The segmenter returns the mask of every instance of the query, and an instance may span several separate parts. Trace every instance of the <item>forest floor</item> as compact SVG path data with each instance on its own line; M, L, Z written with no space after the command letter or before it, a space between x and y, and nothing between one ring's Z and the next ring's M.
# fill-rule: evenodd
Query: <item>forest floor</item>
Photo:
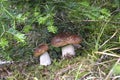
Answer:
M95 58L92 59L89 54L89 56L88 57L78 56L72 57L74 58L65 59L61 59L57 60L57 59L52 60L52 64L49 66L41 66L37 63L33 62L14 62L10 64L6 64L1 66L0 69L0 75L1 79L0 80L117 80L117 79L119 80L120 74L118 73L119 74L115 76L114 73L115 70L114 69L115 65L118 65L120 60L119 58L113 56L116 56L114 55L111 56L107 55L100 55L100 58L95 60Z

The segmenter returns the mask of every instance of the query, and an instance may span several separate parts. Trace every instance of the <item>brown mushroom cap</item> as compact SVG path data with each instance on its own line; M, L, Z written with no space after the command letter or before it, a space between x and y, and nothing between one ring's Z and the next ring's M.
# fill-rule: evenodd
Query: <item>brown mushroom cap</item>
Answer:
M71 44L77 44L81 43L82 39L82 38L77 35L72 34L68 33L62 33L60 34L59 34L54 37L53 38L51 42L51 44L55 47L66 46L64 45Z
M49 49L47 44L40 44L38 47L38 49L37 47L34 53L34 56L37 57L44 53Z

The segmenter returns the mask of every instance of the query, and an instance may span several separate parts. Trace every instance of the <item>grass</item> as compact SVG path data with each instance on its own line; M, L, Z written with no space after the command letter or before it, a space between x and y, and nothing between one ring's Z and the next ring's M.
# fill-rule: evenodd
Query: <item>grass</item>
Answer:
M52 59L52 64L49 66L40 66L38 61L36 65L36 63L27 61L23 62L24 61L20 62L6 65L5 66L0 68L1 75L1 80L3 80L2 78L5 77L6 79L7 80L49 80L47 79L52 80L91 80L95 79L102 80L108 80L116 78L116 79L120 76L116 74L119 74L120 72L119 68L120 66L118 66L117 65L119 65L119 61L120 55L118 54L120 49L119 44L120 44L119 42L115 42L113 43L114 40L111 39L113 39L117 36L119 35L119 29L115 30L114 31L112 35L108 37L105 41L103 41L102 36L106 32L104 32L107 27L107 22L102 28L101 26L100 32L98 35L96 40L94 41L91 41L91 43L90 43L83 39L83 43L81 44L85 43L85 45L83 48L76 51L77 55L75 57L68 59ZM118 46L111 46L111 43L114 44L118 43ZM116 72L115 73L116 68L118 71ZM114 66L117 66L117 69L116 67ZM94 42L94 44L92 43L93 42ZM93 40L92 38L91 40ZM102 44L101 42L102 40Z
M81 57L76 57L72 60L69 59L65 60L60 60L59 62L57 61L53 61L52 65L45 67L46 66L41 66L38 64L33 64L27 65L26 63L26 65L22 63L11 65L10 69L11 69L10 71L12 72L12 76L10 76L9 75L8 80L15 80L13 79L22 80L20 79L24 80L23 79L27 80L31 79L31 80L35 79L40 80L47 80L49 77L49 80L52 80L56 78L56 80L58 79L73 78L73 79L76 78L76 80L83 75L88 72L89 72L89 68L86 67L89 67L85 64L90 64L88 59L88 62L85 58ZM85 62L80 62L83 61ZM84 65L84 70L83 68Z
M82 33L83 38L83 42L80 44L84 46L80 49L76 50L77 55L75 57L68 59L63 59L59 58L60 59L55 58L56 56L58 57L58 55L55 56L54 59L52 59L52 64L49 66L40 66L38 60L36 63L35 60L33 60L27 61L29 60L21 60L21 62L16 62L12 64L2 65L0 68L0 74L1 80L5 80L2 78L4 78L7 80L96 80L103 80L120 79L120 65L119 61L120 55L119 56L120 50L120 28L115 28L109 24L112 19L112 17L105 22L101 22L97 21L99 26L98 27L91 30L91 32L87 32ZM25 48L24 50L23 48L18 51L15 50L18 55L22 53L22 51L24 52ZM36 44L40 41L39 40L35 40L35 36L31 41L35 42ZM56 52L61 53L59 49L58 48L58 52L56 48ZM28 51L32 48L29 48L27 53L31 53ZM33 36L33 34L34 33L30 34L30 39L32 34ZM50 51L51 55L53 51ZM81 28L84 27L83 25ZM20 56L23 57L24 55ZM36 35L35 33L34 36ZM38 38L37 36L36 39ZM30 46L32 45L31 43Z
M98 59L96 62L93 58L92 60L91 57L77 56L71 59L64 59L58 60L60 61L54 59L52 64L49 66L40 66L39 64L29 63L30 62L15 63L11 65L11 64L5 67L7 68L3 70L7 73L5 73L3 74L9 73L9 77L8 75L7 80L49 80L47 79L52 80L81 80L79 79L87 80L91 80L96 79L101 80L99 79L106 80L110 80L107 78L110 78L113 71L113 68L119 63L118 60L120 60L113 55L114 56L109 55L108 59L103 60L103 58L98 58ZM110 49L108 50L112 50L114 49ZM103 55L105 54L101 54L99 55ZM99 61L102 60L104 61ZM114 66L111 66L112 65Z
M108 80L116 78L116 79L120 76L115 74L117 73L118 74L120 73L119 71L115 72L116 69L119 70L119 62L120 55L116 53L118 53L120 49L120 47L115 46L110 46L112 39L113 39L120 34L117 33L119 32L118 29L116 30L115 31L111 36L101 43L100 43L102 39L102 34L103 36L105 32L104 32L107 27L106 28L104 27L108 25L106 24L102 27L101 27L99 35L95 41L95 44L87 42L85 41L87 40L83 40L83 43L85 43L88 45L90 45L89 48L84 47L81 49L76 51L77 53L78 54L74 57L69 59L52 59L52 64L49 66L40 66L38 61L36 65L36 63L27 61L23 62L21 62L5 65L4 67L0 68L1 73L1 80L3 80L2 78L5 77L6 79L7 80L49 80L47 79L52 80L91 80L95 79L102 80ZM119 42L115 42L118 43L119 45ZM117 68L115 67L116 65L117 67ZM93 47L90 47L91 46ZM108 47L109 46L111 47Z

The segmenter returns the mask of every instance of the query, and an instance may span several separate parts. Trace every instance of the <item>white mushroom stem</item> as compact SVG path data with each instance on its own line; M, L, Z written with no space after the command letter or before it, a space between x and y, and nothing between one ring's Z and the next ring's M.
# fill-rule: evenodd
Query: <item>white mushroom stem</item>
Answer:
M63 47L62 48L62 56L63 58L69 56L67 57L71 56L74 56L75 55L75 51L73 45L68 45Z
M51 60L49 55L48 52L43 53L40 57L40 65L42 65L46 66L51 64Z

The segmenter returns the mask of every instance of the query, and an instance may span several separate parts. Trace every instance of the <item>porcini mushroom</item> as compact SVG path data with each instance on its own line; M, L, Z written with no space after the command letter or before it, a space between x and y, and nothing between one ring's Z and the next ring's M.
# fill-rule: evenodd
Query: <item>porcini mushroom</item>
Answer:
M73 44L76 45L74 44L78 44L81 43L82 39L80 36L68 33L63 33L59 34L52 38L51 43L54 47L62 47L62 56L64 58L65 57L74 56L75 55L75 51ZM63 47L61 46L65 46Z
M49 55L47 51L49 49L47 44L40 44L38 47L38 49L37 47L34 53L35 58L36 57L40 56L39 60L40 58L40 65L42 65L46 66L51 64L51 60Z

